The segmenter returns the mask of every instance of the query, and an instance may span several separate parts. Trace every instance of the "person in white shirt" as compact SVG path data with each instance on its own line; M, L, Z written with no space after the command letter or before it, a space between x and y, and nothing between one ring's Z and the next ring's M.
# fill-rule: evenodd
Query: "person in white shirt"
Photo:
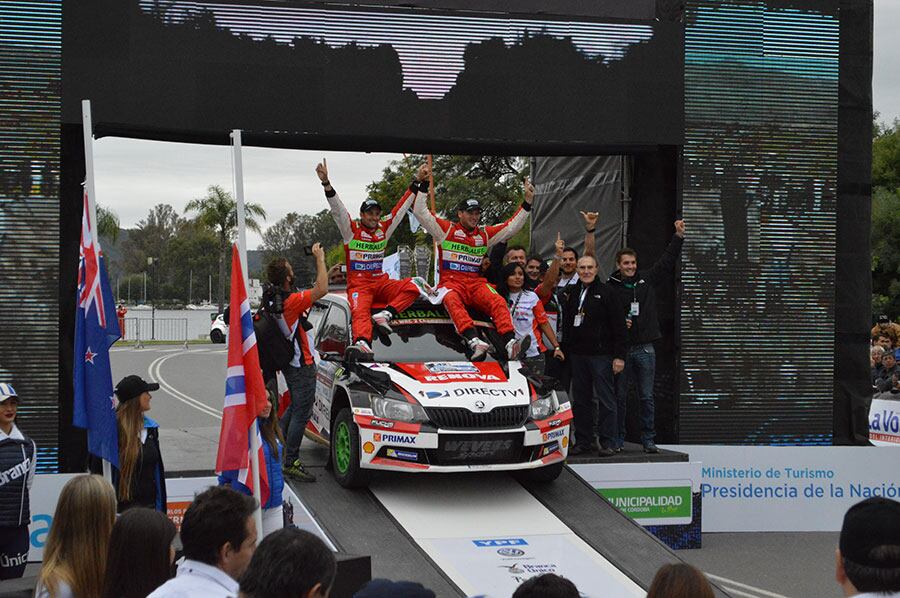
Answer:
M178 567L176 577L168 581L150 594L148 598L236 598L239 591L238 579L248 567L257 543L257 532L254 514L258 504L255 499L226 487L213 487L197 495L185 513L181 528L181 539L185 558Z
M862 598L900 598L900 502L881 497L873 497L853 505L845 515L836 552L836 581L843 588L844 596Z

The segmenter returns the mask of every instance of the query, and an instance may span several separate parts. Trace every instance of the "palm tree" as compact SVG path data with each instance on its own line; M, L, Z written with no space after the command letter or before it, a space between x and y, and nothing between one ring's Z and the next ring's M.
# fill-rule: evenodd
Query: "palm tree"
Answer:
M190 200L185 207L185 213L196 212L195 221L211 229L216 234L219 244L219 272L218 305L219 313L224 308L226 260L237 230L237 205L231 194L225 191L219 185L212 185L208 187L206 197ZM253 203L245 203L245 227L258 233L262 230L255 217L266 219L266 213L261 205Z
M97 229L101 237L106 237L114 244L116 243L120 228L120 222L118 216L112 211L97 204L96 208L97 218Z

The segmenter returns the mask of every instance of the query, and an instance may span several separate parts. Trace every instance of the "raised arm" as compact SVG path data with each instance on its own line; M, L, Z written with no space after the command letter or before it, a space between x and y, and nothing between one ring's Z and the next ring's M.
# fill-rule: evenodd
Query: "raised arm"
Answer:
M312 247L312 252L316 260L316 278L315 283L311 291L311 302L314 303L328 293L328 281L327 270L325 260L325 253L320 243L316 242Z
M328 204L333 218L345 243L350 241L353 237L352 224L352 219L345 206L333 187L332 188L328 175L327 162L323 157L323 161L316 166L316 172L323 186Z
M524 182L524 201L518 210L506 222L492 226L484 227L488 237L487 245L489 247L495 244L507 241L521 229L527 219L531 209L534 195L534 187L527 176Z
M409 209L411 208L418 193L423 193L427 196L428 188L428 178L429 170L427 164L421 164L418 169L414 180L407 189L404 194L395 205L388 216L383 219L385 222L385 237L389 238L396 229Z
M551 265L546 273L542 282L535 290L535 291L542 300L550 296L558 281L562 254L565 247L565 243L561 238L561 234L558 232L557 240L555 242L555 253L553 261Z
M659 258L644 275L651 283L655 283L659 278L671 273L674 269L676 262L681 250L685 233L685 226L683 220L678 220L674 222L675 232L672 238L663 253Z
M595 246L596 242L595 237L595 233L599 212L587 212L581 211L581 215L583 216L585 222L586 236L585 234L583 255L587 256L596 257L596 253Z
M439 243L443 242L445 236L445 232L450 226L451 222L436 217L427 206L427 193L417 193L413 204L413 212L416 217L425 230L434 238L435 242Z

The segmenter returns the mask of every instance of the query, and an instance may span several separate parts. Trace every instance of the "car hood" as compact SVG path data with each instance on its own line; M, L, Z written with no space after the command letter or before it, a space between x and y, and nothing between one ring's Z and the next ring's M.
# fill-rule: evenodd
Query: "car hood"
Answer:
M487 412L498 406L527 405L531 399L529 386L525 377L518 370L520 365L516 362L511 363L508 377L499 364L494 362L418 362L411 363L373 364L371 368L388 374L393 382L425 407L463 407L476 412Z

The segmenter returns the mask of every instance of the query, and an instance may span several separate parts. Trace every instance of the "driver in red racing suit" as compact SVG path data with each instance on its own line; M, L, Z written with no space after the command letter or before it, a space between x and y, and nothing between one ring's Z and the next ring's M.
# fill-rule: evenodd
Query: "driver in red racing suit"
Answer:
M526 177L524 202L511 218L504 223L480 228L481 207L477 200L471 198L461 203L457 211L458 222L438 218L427 207L424 194L417 195L413 207L414 215L434 239L437 245L440 268L440 288L449 289L442 300L458 331L466 340L473 352L472 359L477 359L486 353L489 347L476 333L473 322L467 311L468 306L489 314L498 333L502 336L509 359L515 359L519 349L510 315L505 301L487 281L481 272L481 263L491 246L509 239L522 228L530 211L535 189Z
M409 279L397 280L391 279L383 270L384 253L388 240L411 206L417 193L427 195L428 183L428 166L423 164L419 167L415 179L387 216L381 217L381 208L376 200L368 198L361 204L359 220L353 220L328 178L327 163L324 159L315 169L322 183L332 215L343 239L347 269L347 294L351 309L352 327L354 338L353 349L371 354L372 321L386 333L391 333L390 320L411 305L420 294L419 289ZM370 316L372 303L384 303L386 308Z

